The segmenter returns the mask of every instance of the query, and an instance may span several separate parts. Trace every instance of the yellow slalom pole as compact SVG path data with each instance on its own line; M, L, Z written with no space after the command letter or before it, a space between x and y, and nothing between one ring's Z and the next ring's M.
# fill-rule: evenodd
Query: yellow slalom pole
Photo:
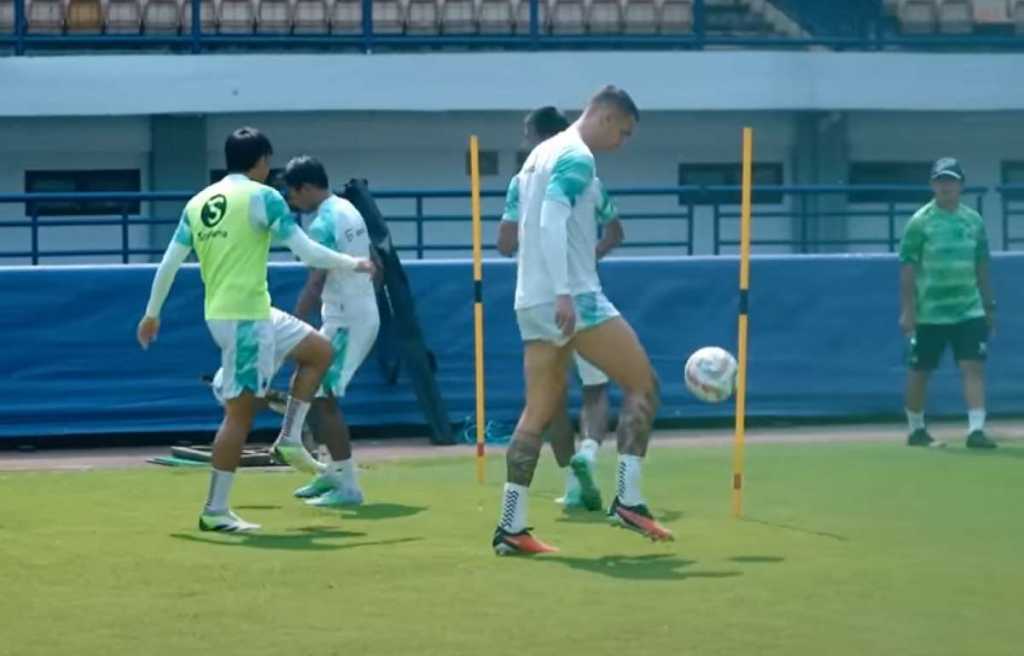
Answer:
M475 372L476 386L476 476L478 483L485 483L485 441L486 421L485 412L484 357L483 307L482 284L482 248L479 153L478 136L472 135L470 140L471 197L472 213L473 265L474 289Z
M738 330L738 368L737 377L735 431L733 459L732 507L734 517L738 518L742 516L745 436L746 389L747 372L749 280L752 169L753 128L743 128L742 151L741 229Z

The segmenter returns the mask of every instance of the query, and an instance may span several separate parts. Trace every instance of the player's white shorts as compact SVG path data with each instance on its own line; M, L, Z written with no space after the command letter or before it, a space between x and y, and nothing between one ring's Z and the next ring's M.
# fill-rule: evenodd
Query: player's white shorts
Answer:
M578 376L581 384L585 387L589 387L605 385L609 383L609 378L605 373L585 359L578 353L574 353L574 359Z
M521 309L516 311L518 325L523 341L545 341L561 347L570 341L555 324L555 304L552 302ZM573 296L576 313L576 333L595 327L619 315L618 311L601 291L578 294Z
M267 320L208 320L207 325L212 337L221 349L221 368L217 373L212 384L214 395L222 405L225 400L238 397L246 390L258 397L263 397L279 365L296 346L314 330L310 325L285 312L271 307L271 318Z
M317 393L318 397L330 395L336 398L342 398L353 376L369 354L377 338L380 322L378 313L375 307L373 312L361 315L357 321L347 325L331 322L325 323L320 332L332 345L334 355L331 364L326 373L321 387Z

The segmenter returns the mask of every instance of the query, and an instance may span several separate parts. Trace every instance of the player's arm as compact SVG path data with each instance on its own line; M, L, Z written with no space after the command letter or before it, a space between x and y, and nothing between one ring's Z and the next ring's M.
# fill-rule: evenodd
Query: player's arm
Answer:
M150 343L156 340L159 329L159 317L164 303L169 293L177 272L192 250L192 233L185 213L183 212L178 226L161 260L153 280L144 316L137 326L137 338L142 348L147 349Z
M990 252L987 233L982 222L975 255L976 278L986 315L990 328L994 328L995 320L996 302L992 288L990 274Z
M900 248L900 299L901 311L899 321L901 330L908 335L912 334L916 327L916 285L917 267L921 264L924 242L924 233L919 220L912 218L905 229Z
M507 257L513 256L518 248L519 193L518 176L514 176L510 181L506 195L504 211L500 222L497 243L497 248L500 254Z
M568 239L567 224L576 201L589 187L594 178L594 162L589 154L569 150L560 156L551 174L542 204L540 220L540 242L546 270L556 296L556 323L566 336L573 334L575 327L575 315L568 278Z
M624 230L620 220L616 219L606 225L601 239L598 243L596 249L597 259L601 259L624 242Z
M599 179L596 183L599 197L596 209L596 218L603 227L602 239L598 243L596 249L596 256L599 260L606 256L609 252L620 245L624 239L624 230L615 204L602 183Z
M265 225L270 231L273 237L286 247L303 262L312 268L350 270L368 273L372 273L373 265L370 260L354 258L348 255L333 251L313 241L297 224L283 197L276 190L265 186L260 197L256 202L260 204L254 208L256 220Z
M297 318L304 319L311 314L321 303L321 299L327 276L327 271L320 269L310 269L304 286L300 293L294 309L293 313Z

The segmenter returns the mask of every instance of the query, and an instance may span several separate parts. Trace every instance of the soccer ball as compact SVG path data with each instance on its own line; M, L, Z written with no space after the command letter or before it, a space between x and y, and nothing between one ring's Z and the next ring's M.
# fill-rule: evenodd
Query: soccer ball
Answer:
M736 385L737 363L734 357L727 351L718 347L704 347L693 353L686 362L684 373L685 383L690 392L700 400L711 403L726 401L733 393Z

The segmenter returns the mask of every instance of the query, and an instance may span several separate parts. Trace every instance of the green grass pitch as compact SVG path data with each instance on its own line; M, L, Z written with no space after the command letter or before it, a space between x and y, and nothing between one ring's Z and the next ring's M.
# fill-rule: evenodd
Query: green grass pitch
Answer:
M729 517L730 452L724 448L654 448L645 471L645 491L654 510L678 535L675 544L655 544L606 524L600 513L565 516L553 502L560 490L561 478L546 452L531 494L530 518L539 537L562 548L561 554L536 558L497 558L489 548L504 474L501 457L489 460L487 486L474 484L472 460L447 458L371 464L361 475L369 504L359 509L339 512L308 508L289 495L305 478L292 472L242 472L235 485L233 505L244 518L265 524L261 535L237 536L199 533L194 525L207 485L206 471L160 469L0 474L0 655L351 655L624 656L633 654L791 656L820 655L981 656L1024 653L1024 626L1019 620L1024 589L1024 444L1008 444L993 454L961 449L914 450L893 444L754 445L748 448L746 519ZM601 453L599 479L610 492L615 455L608 448Z

